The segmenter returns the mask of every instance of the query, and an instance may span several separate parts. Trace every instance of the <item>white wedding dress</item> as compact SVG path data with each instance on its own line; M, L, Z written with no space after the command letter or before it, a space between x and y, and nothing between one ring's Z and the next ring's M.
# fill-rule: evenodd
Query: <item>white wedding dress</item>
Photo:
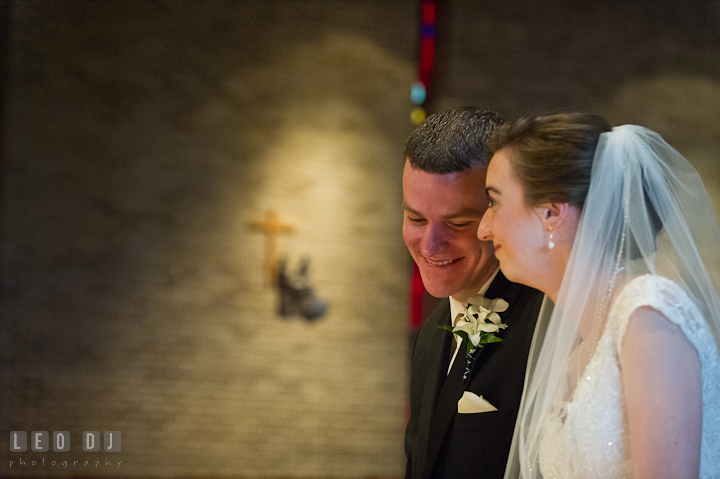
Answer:
M631 314L639 307L648 306L657 310L678 326L698 351L702 367L703 422L700 473L700 478L720 478L720 358L711 332L696 306L679 286L665 278L653 275L645 275L636 278L626 285L612 306L606 327L598 343L596 350L570 400L555 402L545 420L539 452L540 469L544 479L557 478L632 478L624 398L619 367L619 356L623 338Z

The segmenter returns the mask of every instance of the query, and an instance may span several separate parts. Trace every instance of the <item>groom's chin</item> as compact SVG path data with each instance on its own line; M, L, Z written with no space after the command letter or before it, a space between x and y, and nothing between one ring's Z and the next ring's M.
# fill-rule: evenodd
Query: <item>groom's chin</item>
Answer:
M453 280L452 276L448 275L451 278L439 277L441 275L435 274L423 274L422 269L421 271L422 280L426 291L432 296L436 298L446 298L452 296L459 287Z

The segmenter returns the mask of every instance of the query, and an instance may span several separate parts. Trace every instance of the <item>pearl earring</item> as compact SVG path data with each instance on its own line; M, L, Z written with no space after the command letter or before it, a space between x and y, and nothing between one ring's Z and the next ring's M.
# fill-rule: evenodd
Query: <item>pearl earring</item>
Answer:
M549 241L548 245L549 249L554 249L555 245L554 241L553 240L553 235L551 232L549 236ZM552 232L552 227L550 224L548 227L548 231Z

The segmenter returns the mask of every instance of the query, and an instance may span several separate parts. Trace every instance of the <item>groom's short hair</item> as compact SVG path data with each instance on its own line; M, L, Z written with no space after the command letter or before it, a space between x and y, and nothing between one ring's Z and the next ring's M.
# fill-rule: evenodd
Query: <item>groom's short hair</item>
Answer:
M462 171L475 167L487 167L489 160L485 151L485 143L494 129L505 123L499 116L491 112L472 107L460 107L431 115L411 134L406 143L404 159L408 160L413 168L434 174L445 174Z

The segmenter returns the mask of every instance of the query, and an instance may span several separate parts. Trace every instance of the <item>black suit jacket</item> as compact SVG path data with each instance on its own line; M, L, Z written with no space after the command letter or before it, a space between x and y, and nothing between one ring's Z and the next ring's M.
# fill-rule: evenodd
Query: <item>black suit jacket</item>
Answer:
M509 327L497 334L504 342L485 345L478 353L466 383L449 381L444 388L453 344L453 335L439 327L450 324L450 305L448 299L442 302L420 328L413 346L411 360L410 415L405 434L405 447L407 459L405 479L448 478L501 479L504 473L522 393L527 359L540 307L544 296L541 292L522 285L509 282L500 271L486 293L487 298L501 297L509 303L508 309L499 315ZM489 401L498 411L473 414L457 414L457 403L465 391L471 391ZM464 344L458 353L454 366L465 368Z

